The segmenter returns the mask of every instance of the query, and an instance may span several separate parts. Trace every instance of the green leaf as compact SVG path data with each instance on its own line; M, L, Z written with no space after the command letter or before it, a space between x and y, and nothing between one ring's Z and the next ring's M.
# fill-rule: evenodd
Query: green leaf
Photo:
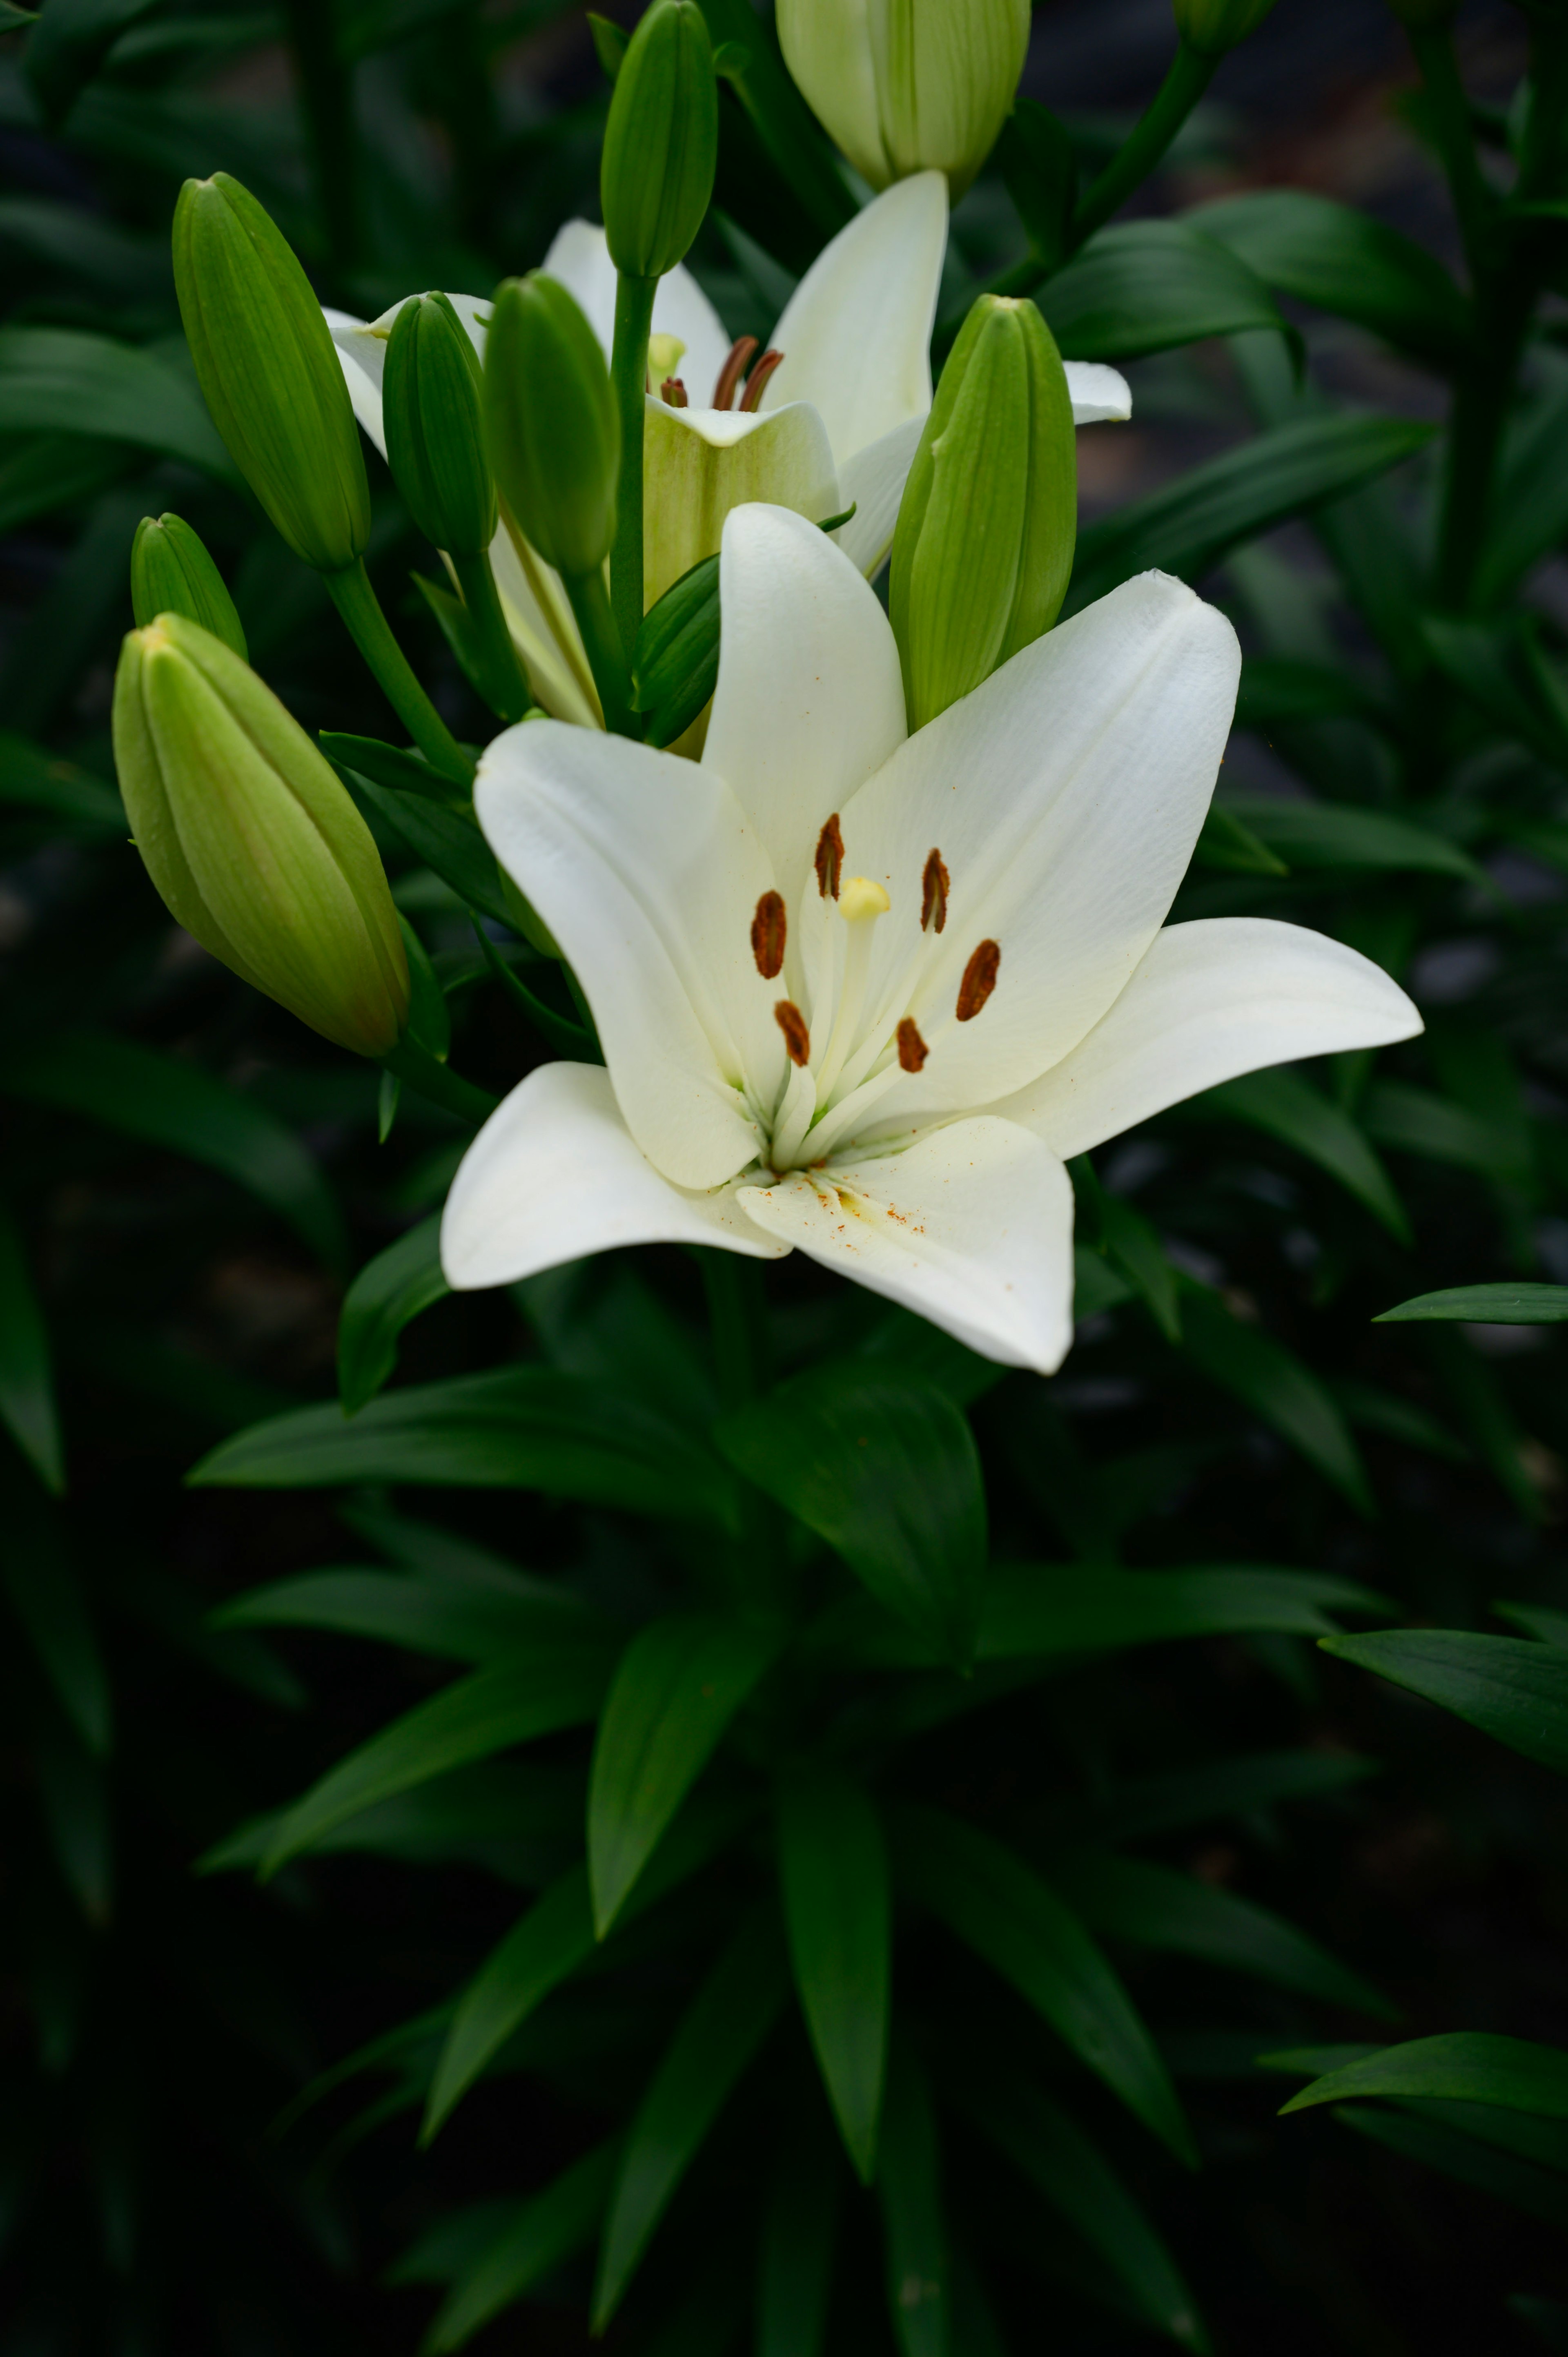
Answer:
M450 1292L440 1265L440 1218L438 1213L409 1232L362 1268L345 1297L338 1329L338 1358L339 1391L345 1413L353 1415L377 1394L395 1369L399 1339L406 1323Z
M822 2357L831 2313L835 2249L841 2222L845 2179L841 2152L820 2112L812 2110L781 2146L764 2218L757 2274L756 2357Z
M234 467L192 382L147 350L81 329L11 326L0 328L0 435L78 433L94 439L133 445L180 461L225 482L238 484Z
M660 2058L629 2126L603 2237L592 2305L593 2331L601 2333L616 2311L663 2212L736 2085L773 2027L788 1994L788 1969L779 1927L771 1907L759 1906L744 1920L708 1974Z
M319 748L337 769L392 793L414 795L418 800L469 815L471 825L471 796L433 769L419 751L362 736L322 730L318 737Z
M1504 1131L1434 1092L1402 1082L1378 1081L1368 1091L1361 1105L1361 1119L1369 1135L1384 1146L1474 1172L1506 1185L1518 1185L1524 1178L1509 1138Z
M1397 348L1444 367L1462 359L1471 329L1469 304L1444 268L1428 251L1365 211L1302 190L1278 189L1242 194L1199 208L1185 217L1189 225L1234 252L1268 286L1366 328Z
M360 1636L443 1658L482 1663L503 1651L585 1638L599 1625L591 1610L572 1595L547 1583L510 1573L480 1577L433 1579L369 1569L325 1569L273 1582L236 1598L210 1616L212 1627L309 1627Z
M1238 1119L1294 1148L1344 1185L1400 1242L1410 1242L1409 1220L1386 1171L1358 1124L1297 1072L1277 1069L1251 1074L1211 1089L1193 1103L1193 1108Z
M779 1635L700 1613L661 1616L640 1631L620 1658L599 1725L591 1770L587 1821L588 1858L597 1937L607 1932L677 1809L779 1650Z
M972 1658L983 1598L986 1542L984 1491L974 1441L962 1414L941 1391L841 1365L792 1379L761 1400L721 1419L714 1434L721 1450L736 1469L830 1544L882 1604L943 1646L960 1665Z
M1551 371L1538 397L1526 407L1520 404L1504 443L1489 514L1487 538L1472 589L1475 605L1483 609L1501 602L1537 562L1553 553L1568 532L1568 482L1557 459L1568 429L1568 376L1556 355L1551 355ZM1540 346L1532 355L1532 372L1546 370L1550 355Z
M1235 716L1235 726L1257 730L1274 725L1362 714L1371 706L1372 698L1352 673L1326 662L1280 656L1250 655L1244 658Z
M8 1478L0 1495L6 1541L0 1554L0 1579L66 1717L86 1750L96 1758L107 1757L113 1739L113 1710L109 1679L92 1620L66 1543L63 1527L54 1509L23 1478Z
M1266 287L1251 268L1225 247L1177 221L1143 221L1122 223L1101 231L1044 287L1038 299L1064 358L1112 361L1138 357L1216 336L1273 328L1299 346L1299 335L1284 322Z
M59 1496L66 1488L63 1444L55 1394L48 1331L28 1268L22 1237L8 1209L0 1201L0 1418L48 1491Z
M1346 2106L1335 2115L1342 2126L1536 2217L1560 2233L1568 2230L1568 2187L1562 2176L1492 2149L1465 2131L1454 2121Z
M503 1662L432 1696L350 1753L294 1804L277 1829L261 1869L266 1878L328 1832L372 1804L450 1770L596 1717L607 1682L610 1663L602 1648L579 1644L536 1651L521 1659Z
M1568 1286L1523 1281L1458 1286L1414 1297L1380 1314L1371 1322L1443 1321L1524 1326L1551 1324L1568 1320Z
M0 531L10 533L36 518L96 497L117 480L142 457L131 445L81 435L47 433L6 437L0 447Z
M0 731L0 804L38 810L48 819L50 834L62 834L85 841L125 841L130 825L117 791L87 771L10 731Z
M1133 1840L1211 1819L1251 1819L1286 1801L1331 1795L1375 1772L1377 1763L1346 1752L1289 1751L1234 1754L1197 1766L1119 1781L1103 1802L1064 1813L1068 1823L1087 1823L1101 1838L1116 1841Z
M796 1986L827 2093L852 2162L864 2184L875 2175L878 2125L886 2061L890 1996L892 1929L889 1867L880 1817L862 1785L832 1769L794 1770L780 1780L778 1796L779 1857L785 1916Z
M1461 848L1430 829L1384 813L1287 796L1228 792L1222 808L1238 818L1294 872L1319 868L1444 874L1474 882L1486 880L1484 873Z
M1498 1616L1526 1631L1529 1635L1538 1641L1563 1651L1568 1651L1568 1611L1547 1607L1499 1602L1491 1608Z
M785 68L776 44L759 26L749 0L699 0L715 48L731 48L726 75L766 151L820 231L830 238L855 217L856 203L810 111Z
M23 70L51 127L59 126L81 90L95 76L119 36L157 5L157 0L52 0L37 20L16 10L16 20L34 25L23 56Z
M393 791L340 764L336 764L343 774L351 775L358 796L399 835L417 860L446 882L468 907L510 929L513 925L495 859L471 814L403 791Z
M1568 1774L1568 1658L1548 1646L1523 1640L1447 1631L1392 1631L1321 1640L1322 1648L1444 1707L1515 1750L1562 1774Z
M1282 2115L1358 2097L1435 2098L1473 2103L1552 2118L1568 2119L1568 2051L1493 2033L1458 2032L1425 2038L1379 2051L1321 2076L1282 2106Z
M1273 1427L1360 1512L1369 1515L1376 1512L1360 1456L1340 1408L1318 1376L1264 1329L1238 1321L1210 1290L1189 1281L1183 1286L1183 1351L1212 1379L1232 1393L1245 1409Z
M1215 802L1208 812L1193 855L1196 865L1231 873L1279 876L1289 873L1287 866L1265 844L1225 806Z
M1379 1990L1290 1923L1262 1906L1165 1867L1103 1853L1077 1852L1052 1862L1053 1879L1095 1933L1158 1951L1193 1955L1290 1990L1388 2019L1396 2019L1399 2012Z
M895 1859L900 1885L1015 1986L1079 2056L1179 2158L1196 2164L1190 2135L1167 2072L1118 1977L1076 1915L1033 1869L993 1836L936 1810L904 1809L893 1822Z
M1034 251L1046 267L1055 270L1064 258L1069 240L1078 175L1076 152L1067 126L1037 102L1020 94L1004 125L996 152L1004 179Z
M341 1218L335 1198L306 1148L258 1103L194 1064L102 1033L81 1032L42 1039L0 1052L0 1092L63 1112L84 1115L142 1143L188 1157L233 1180L293 1226L329 1266L338 1267L346 1255Z
M1156 567L1192 580L1205 574L1230 549L1325 501L1337 499L1413 455L1432 437L1430 426L1394 418L1339 415L1286 424L1191 470L1172 484L1080 533L1067 611L1076 612L1141 571Z
M600 2145L572 2166L543 2190L524 2200L476 2258L458 2274L422 2343L423 2357L441 2357L464 2346L482 2326L591 2243L604 2213L618 2156L617 2141Z
M887 2093L887 2132L883 2142L878 2184L884 2225L888 2309L901 2357L950 2357L952 2348L950 2330L950 2257L942 2210L936 2120L924 2071L908 2047L900 2045L894 2055Z
M736 1530L738 1508L733 1479L697 1439L643 1403L557 1371L528 1364L382 1395L349 1421L336 1402L270 1419L220 1444L187 1478L193 1485L306 1488L386 1483L533 1489L553 1496Z

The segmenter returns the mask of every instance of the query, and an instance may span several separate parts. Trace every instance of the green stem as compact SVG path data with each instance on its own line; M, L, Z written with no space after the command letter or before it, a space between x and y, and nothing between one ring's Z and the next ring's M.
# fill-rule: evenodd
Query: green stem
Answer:
M352 261L357 246L356 167L351 82L336 41L336 11L322 0L285 0L290 42L297 75L317 192L334 262L340 271Z
M1448 29L1410 27L1409 38L1424 85L1431 125L1448 183L1472 279L1477 287L1484 273L1486 235L1493 201L1480 169L1467 99Z
M1466 611L1488 529L1498 450L1513 398L1518 366L1535 298L1533 284L1515 271L1506 271L1481 282L1477 291L1475 325L1466 358L1455 386L1449 425L1447 466L1440 533L1436 588L1438 603L1447 612Z
M482 693L499 716L509 723L519 721L533 702L530 680L504 619L488 550L475 554L453 555L451 559L473 630L475 651L482 666L479 682Z
M617 628L601 569L589 575L563 580L578 627L603 710L607 729L639 740L643 726L630 707L630 675L622 640Z
M638 278L622 272L618 277L610 374L621 430L620 468L618 491L616 538L610 559L612 605L626 658L628 664L643 616L643 454L648 350L657 280Z
M1568 26L1560 21L1535 18L1531 25L1530 103L1524 134L1516 195L1524 199L1553 193L1552 186L1560 156L1565 115L1568 112Z
M379 1060L384 1070L469 1126L478 1128L496 1109L500 1101L488 1092L461 1078L407 1036L392 1050Z
M759 1264L720 1248L698 1247L695 1254L701 1265L708 1304L712 1340L721 1403L726 1409L756 1397L764 1379L766 1350L766 1306Z
M475 766L446 726L396 641L371 583L361 558L351 565L321 577L363 658L416 746L440 775L466 788L471 785Z
M1070 242L1075 250L1109 220L1159 164L1209 83L1218 60L1201 55L1183 42L1178 48L1158 92L1126 140L1082 197L1074 211Z

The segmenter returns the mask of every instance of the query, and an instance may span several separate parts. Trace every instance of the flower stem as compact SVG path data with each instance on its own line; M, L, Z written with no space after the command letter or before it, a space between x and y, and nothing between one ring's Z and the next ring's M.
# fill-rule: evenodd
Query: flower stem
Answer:
M1124 142L1083 196L1074 211L1069 244L1074 251L1108 221L1158 165L1208 85L1217 60L1202 56L1183 41L1179 46L1158 92Z
M642 736L642 723L631 710L629 669L601 569L589 575L564 580L564 586L580 632L608 730L637 739Z
M612 605L626 660L628 664L643 614L643 449L648 350L657 281L621 273L618 277L610 374L622 432L615 542L610 559Z
M454 554L451 560L473 629L475 651L481 666L478 684L498 716L509 723L519 721L533 701L530 680L504 619L488 550L465 555Z
M387 1071L469 1126L478 1128L495 1111L499 1101L488 1092L461 1078L407 1035L396 1047L378 1060Z
M1450 32L1445 28L1412 27L1408 30L1411 46L1423 78L1430 123L1448 183L1472 279L1478 285L1485 265L1485 233L1492 200L1479 167L1469 109Z
M322 576L328 592L363 658L416 746L440 775L466 788L471 785L475 766L446 726L396 641L371 583L361 558L351 565Z

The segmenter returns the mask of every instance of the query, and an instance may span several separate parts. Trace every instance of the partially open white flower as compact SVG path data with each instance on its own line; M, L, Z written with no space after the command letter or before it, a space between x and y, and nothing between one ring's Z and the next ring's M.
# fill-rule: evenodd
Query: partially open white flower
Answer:
M693 277L680 266L660 280L655 304L645 448L645 606L719 544L725 516L739 504L760 501L786 506L815 522L855 509L835 537L862 572L874 574L887 553L906 479L932 397L929 345L947 237L948 206L943 175L931 170L888 188L829 243L795 290L747 383L739 383L729 335ZM540 701L560 717L598 726L601 718L579 635L557 576L502 522L490 554L504 608ZM618 278L601 229L578 220L558 232L542 266L572 292L609 355ZM381 382L394 307L373 323L327 311L359 421L384 455ZM1069 362L1066 371L1079 424L1128 417L1132 400L1123 378L1109 367ZM488 301L454 294L450 298L482 355ZM687 406L674 406L659 393L665 379L679 379ZM783 354L776 366L760 366L769 352Z
M883 609L852 563L794 513L755 505L732 513L723 533L721 669L702 764L546 721L509 730L483 756L475 802L489 841L571 959L593 1010L608 1069L558 1063L532 1073L491 1117L459 1168L443 1219L442 1262L454 1286L495 1286L609 1246L671 1239L776 1258L793 1247L920 1312L988 1357L1049 1372L1070 1342L1072 1192L1063 1161L1193 1092L1267 1063L1404 1039L1422 1028L1412 1003L1376 965L1326 936L1270 920L1214 920L1161 929L1207 811L1233 709L1240 655L1229 622L1172 578L1146 574L1020 652L976 691L908 738L897 654Z

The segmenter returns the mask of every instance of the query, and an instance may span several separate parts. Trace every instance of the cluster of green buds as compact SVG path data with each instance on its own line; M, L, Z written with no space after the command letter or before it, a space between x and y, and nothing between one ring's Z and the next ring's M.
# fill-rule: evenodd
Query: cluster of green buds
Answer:
M1033 303L987 295L974 304L945 365L903 496L892 548L888 611L900 652L909 726L916 729L983 683L1000 665L1050 629L1066 595L1076 542L1076 444L1071 402L1062 361L1044 319Z
M1012 106L1028 45L1030 0L778 0L778 34L791 76L830 136L874 189L928 167L945 171L955 200L985 162Z
M223 642L242 661L248 661L248 647L240 617L220 572L198 534L177 514L166 513L159 518L144 517L134 535L131 559L131 596L135 620L139 626L150 625L161 613L185 616Z

